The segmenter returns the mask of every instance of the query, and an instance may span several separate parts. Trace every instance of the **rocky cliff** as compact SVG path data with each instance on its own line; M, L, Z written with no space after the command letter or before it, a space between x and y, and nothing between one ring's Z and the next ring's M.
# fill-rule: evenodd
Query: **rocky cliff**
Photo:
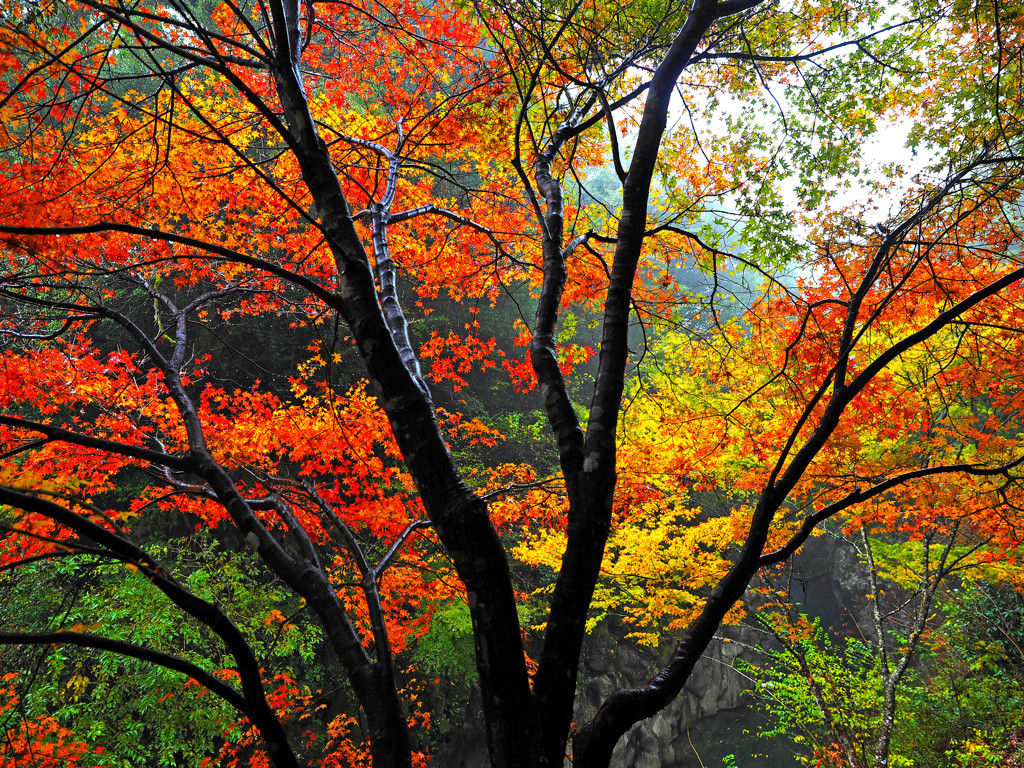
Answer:
M612 768L667 768L681 763L694 752L687 729L701 719L740 705L745 686L744 678L736 669L737 658L753 640L753 630L743 627L729 627L722 633L730 639L714 641L681 694L674 703L657 715L631 729L617 747L611 764ZM623 639L624 632L613 624L605 623L589 637L581 667L581 690L577 705L577 720L586 719L613 690L625 686L641 685L664 661L671 649L668 645L661 649L650 649Z
M761 661L758 649L766 640L766 635L750 626L724 627L721 639L712 643L678 700L654 717L635 726L617 746L610 768L721 768L721 755L733 753L742 758L743 750L765 752L759 761L741 760L741 764L766 765L792 764L792 754L784 761L771 753L775 745L755 743L760 714L749 709L753 699L743 696L750 684L737 668L738 659ZM839 538L824 536L810 540L794 561L788 576L793 585L794 597L802 603L800 610L822 618L823 624L835 634L863 633L867 627L863 597L867 587L863 569L853 548ZM664 663L672 649L669 641L659 648L644 647L626 638L627 630L615 622L605 621L586 640L580 668L580 687L577 699L576 721L585 721L611 692L621 687L641 685ZM482 767L488 765L478 699L471 697L464 726L451 736L433 763L442 768ZM732 749L727 743L717 750L708 749L708 733L716 731L721 739L747 742ZM724 714L741 706L748 710Z

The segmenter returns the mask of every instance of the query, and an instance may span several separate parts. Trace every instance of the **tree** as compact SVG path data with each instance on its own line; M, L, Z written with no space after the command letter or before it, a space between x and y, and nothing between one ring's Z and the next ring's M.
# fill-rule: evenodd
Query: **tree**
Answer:
M919 542L892 544L861 531L858 553L872 591L867 597L865 633L837 633L802 615L764 610L761 621L779 644L767 653L767 665L747 665L766 707L774 713L771 736L787 736L811 751L800 759L809 764L845 766L915 765L958 766L996 764L1011 754L1012 731L1020 726L1015 703L1020 697L1018 650L1015 637L1019 616L1015 589L982 581L991 565L981 558L982 546L957 546L955 528L947 541L937 541L933 530Z
M824 519L910 486L912 495L971 478L977 510L1013 508L1020 458L1015 431L959 416L954 403L922 411L914 400L920 381L892 386L917 354L937 361L934 390L981 387L1013 413L1023 268L1019 262L1021 64L1018 14L994 3L785 7L752 0L696 0L693 4L8 3L3 12L3 504L5 570L31 575L26 567L51 558L98 558L141 571L231 662L234 683L198 656L176 655L78 627L3 632L0 643L68 644L125 655L185 673L247 717L272 765L299 765L250 639L215 602L200 597L126 523L135 515L186 511L203 525L232 528L235 546L251 549L271 577L287 586L322 633L334 675L344 670L365 721L374 766L410 765L413 751L393 653L403 611L466 590L491 761L496 767L561 763L571 733L573 761L580 766L607 766L615 742L676 697L720 625L760 569L788 558ZM679 480L700 485L731 440L747 452L734 546L700 596L670 659L645 685L614 692L590 721L573 730L578 661L616 507L619 437L634 328L663 334L674 322L689 342L707 338L710 365L697 355L683 365L703 443L676 463ZM483 423L442 411L428 381L461 383L472 367L507 369L522 389L537 385L557 451L563 507L565 544L544 616L543 638L526 648L501 527L531 515L556 520L563 508L549 501L487 502L538 485L526 467L503 468L474 489L448 449L450 428L466 443L496 438ZM326 346L292 380L248 389L221 388L209 375L220 329L262 316L349 334L370 389L337 385L334 368L348 353ZM475 330L419 340L409 322L442 290L480 310L525 286L535 307L518 340L529 345L528 367ZM887 116L918 120L910 146L938 153L931 169L910 180L898 164L867 180L861 209L839 207L828 185L849 183L862 168L863 137ZM766 274L765 296L727 325L720 310L722 271L742 264ZM873 413L874 398L885 389L900 408L890 429L870 422L894 448L849 467L857 420ZM610 163L622 185L620 206L586 191L586 169ZM673 271L680 263L711 274L708 296L681 293ZM571 368L595 370L584 419L576 409ZM935 421L930 443L898 440L914 415ZM570 315L593 312L600 327L596 353ZM744 104L743 119L721 115L721 104ZM795 287L771 276L800 267ZM895 201L887 214L877 201L888 192ZM669 123L685 112L695 129Z

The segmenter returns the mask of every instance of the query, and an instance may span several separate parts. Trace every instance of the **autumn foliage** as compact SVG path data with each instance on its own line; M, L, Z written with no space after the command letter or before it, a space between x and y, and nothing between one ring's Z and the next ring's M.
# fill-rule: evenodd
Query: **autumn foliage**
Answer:
M743 595L765 582L826 522L838 536L870 532L915 558L942 538L965 577L1021 584L1022 162L1022 14L997 3L764 3L759 0L697 0L693 3L210 2L76 0L0 6L0 598L13 606L3 615L0 701L2 765L106 765L117 759L239 766L410 766L430 763L445 699L428 650L472 640L475 661L445 667L477 687L493 766L606 765L621 735L674 700L721 625L750 620ZM582 720L574 708L584 636L612 616L639 642L672 650L665 667L614 692ZM151 724L122 739L107 723L161 708ZM902 152L877 161L872 136L905 134ZM932 601L951 569L926 584Z

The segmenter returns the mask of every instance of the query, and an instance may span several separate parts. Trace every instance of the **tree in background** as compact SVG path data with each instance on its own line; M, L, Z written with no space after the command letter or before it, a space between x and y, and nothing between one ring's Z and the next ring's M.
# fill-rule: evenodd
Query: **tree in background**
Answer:
M760 570L783 562L830 516L894 525L904 504L960 523L1008 562L1016 556L1020 315L1020 15L997 4L771 4L753 0L697 0L693 5L320 3L83 2L4 5L3 12L2 282L4 572L12 579L38 579L50 562L139 573L196 629L185 647L165 649L130 626L69 621L76 598L0 635L9 646L80 646L182 672L237 711L246 733L210 746L224 760L335 765L363 759L346 735L363 727L375 767L419 761L396 657L440 607L466 600L492 765L558 765L570 739L575 766L606 766L621 735L676 697L709 643ZM634 533L670 524L649 549L668 547L687 600L665 629L677 644L667 665L642 685L614 691L588 722L573 726L579 657L592 606L611 604L600 578L603 559L628 553ZM464 390L482 371L504 370L520 390L537 390L558 457L554 477L536 477L543 457L505 466L481 458L499 436ZM205 591L187 566L164 554L171 537L151 520L178 517L259 560L257 579L285 593L263 618L232 616L227 584ZM324 638L316 656L329 691L346 678L360 712L335 714L320 734L292 734L307 693L271 672L273 654L255 624L290 625L283 605ZM539 611L543 634L526 644L508 546L544 531L554 572ZM898 160L872 173L865 143L880 122L913 120L907 145L936 157L914 175ZM655 335L673 348L641 414L623 412L628 374ZM447 298L479 315L518 302L519 318L475 319L418 339L416 326ZM220 356L255 357L253 330L274 343L259 380L237 387ZM741 267L763 275L761 296L726 314L726 272ZM686 494L725 489L723 508L710 517L686 509ZM619 183L589 190L587 173L606 165ZM679 285L684 267L709 275L700 292ZM504 350L480 329L502 325L515 340ZM22 740L50 726L28 719ZM300 366L282 373L281 352ZM854 187L857 205L836 195Z
M872 593L867 594L866 623L856 631L841 632L779 605L764 611L759 620L778 642L766 652L767 663L744 665L757 683L757 695L773 716L766 736L791 738L803 754L798 758L807 764L837 766L976 766L1005 764L1019 749L1013 744L1019 731L1022 684L1019 641L1021 624L1020 599L1013 587L997 583L1007 569L978 557L982 547L957 545L956 531L940 542L933 531L920 542L889 543L862 531L858 549Z

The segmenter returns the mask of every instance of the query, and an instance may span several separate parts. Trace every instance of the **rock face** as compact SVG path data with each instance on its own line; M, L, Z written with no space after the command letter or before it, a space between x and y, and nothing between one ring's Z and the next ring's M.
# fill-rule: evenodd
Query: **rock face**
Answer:
M757 650L765 643L767 635L750 626L724 627L719 635L727 639L712 642L677 701L654 717L635 726L617 746L611 768L672 768L698 764L688 730L705 718L711 718L725 710L750 706L751 700L742 696L751 686L736 668L739 659L757 662L764 660ZM790 576L799 587L793 596L801 602L801 611L821 618L823 624L833 635L854 634L862 636L870 625L862 596L870 589L856 549L839 537L823 536L810 539L790 565ZM655 649L642 647L623 639L625 631L611 624L602 625L587 639L580 671L581 690L577 700L577 721L586 720L613 689L641 684L664 662L672 646Z
M681 763L683 754L692 754L686 729L703 718L740 705L740 699L746 687L744 679L736 670L736 661L752 638L750 629L743 627L729 627L722 632L730 639L716 641L710 646L681 695L667 708L654 717L633 727L619 743L613 755L611 768L665 768ZM597 628L588 639L581 665L581 688L577 703L577 721L586 720L612 691L620 687L640 685L661 665L671 648L667 644L662 650L644 647L623 639L624 631L607 622Z
M705 654L683 692L672 705L653 718L634 726L618 744L610 768L665 768L683 764L683 754L694 754L688 742L687 727L722 710L738 707L745 688L744 679L736 670L736 661L744 647L751 639L752 629L741 627L729 627L723 632L733 639L729 641L715 641ZM664 663L671 649L669 643L660 649L645 647L625 638L626 630L607 621L599 626L586 640L580 668L580 689L577 697L576 720L582 721L590 717L605 698L620 687L641 684ZM478 695L473 695L470 700L463 727L449 735L443 748L434 758L433 764L442 768L464 768L489 765Z
M794 584L793 595L801 604L801 612L820 619L823 627L835 638L840 636L871 637L873 632L869 606L864 596L871 591L867 570L856 548L844 539L827 535L810 539L794 559L789 572Z
M689 730L703 720L702 726L713 722L715 714L750 704L742 695L750 686L737 669L737 660L759 661L765 635L750 626L723 627L720 635L726 639L712 642L678 699L653 718L635 725L617 745L610 768L677 768L699 764ZM841 539L825 536L809 540L794 560L789 575L794 585L794 596L801 604L801 611L821 618L823 625L834 634L862 633L869 625L863 600L857 600L869 589L855 549ZM586 639L581 661L575 720L584 723L613 691L623 687L640 685L665 663L672 646L668 641L660 648L645 647L625 638L628 630L612 622L604 622ZM478 698L471 698L463 727L448 737L446 747L436 755L433 765L449 768L489 765ZM754 764L779 765L781 760L765 756L769 762ZM696 747L700 747L699 736L694 735ZM752 723L743 727L757 729Z

